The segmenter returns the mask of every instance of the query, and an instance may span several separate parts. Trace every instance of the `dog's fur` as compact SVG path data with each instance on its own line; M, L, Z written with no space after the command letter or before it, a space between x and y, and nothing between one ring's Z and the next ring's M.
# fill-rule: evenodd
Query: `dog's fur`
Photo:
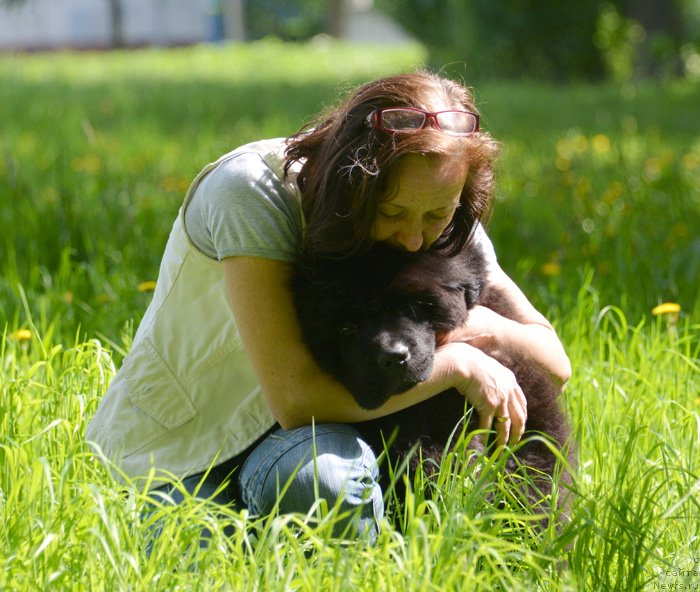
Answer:
M360 405L368 409L377 408L389 398L407 390L430 375L438 336L463 324L472 305L483 305L506 317L519 320L498 292L484 284L484 257L478 246L470 246L457 256L449 257L435 253L407 254L378 245L365 254L344 260L319 260L300 263L292 280L292 288L304 338L322 368L346 386ZM508 462L507 470L515 470L518 463L527 467L537 482L540 495L550 492L551 482L539 477L553 474L557 458L541 438L527 439L534 431L546 434L557 448L567 447L569 462L573 457L569 425L558 400L559 392L547 376L523 364L515 357L486 346L482 350L513 371L527 399L527 417L525 442ZM441 459L447 444L468 408L462 395L451 390L392 415L355 425L377 454L383 451L383 444L398 427L398 432L389 449L393 461L402 460L416 444L420 444L422 458L438 461L424 466L428 473ZM475 413L471 413L466 432L476 429L478 420ZM484 441L479 438L471 438L470 447L480 449Z

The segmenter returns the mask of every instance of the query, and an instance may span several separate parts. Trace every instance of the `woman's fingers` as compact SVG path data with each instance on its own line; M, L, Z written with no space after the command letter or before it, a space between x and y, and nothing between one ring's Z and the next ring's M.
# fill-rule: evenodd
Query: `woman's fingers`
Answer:
M510 392L504 396L502 402L493 408L485 406L477 410L479 414L479 428L487 430L492 429L495 433L495 441L498 446L514 445L521 439L524 433L527 416L527 403L521 388L516 385Z
M508 442L511 431L512 422L510 417L509 408L505 403L499 408L494 416L492 425L496 435L496 444L499 446L503 446Z
M478 415L478 423L480 430L494 430L496 444L500 446L517 444L524 432L527 415L527 401L512 371L493 358L474 348L465 344L460 344L467 355L455 359L459 362L465 362L467 367L463 374L467 379L463 385L457 385L460 391L474 407Z
M511 400L509 408L509 415L511 422L509 439L507 440L510 445L513 445L520 441L525 431L525 426L527 418L527 401L521 388L518 385L515 390L513 398Z

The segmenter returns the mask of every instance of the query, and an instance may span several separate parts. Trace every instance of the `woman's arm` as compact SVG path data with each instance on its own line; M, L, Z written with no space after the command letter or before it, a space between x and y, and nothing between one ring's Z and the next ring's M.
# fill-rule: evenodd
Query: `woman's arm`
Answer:
M508 357L515 355L527 365L537 368L551 378L552 383L562 390L571 375L571 365L563 347L553 328L544 316L535 309L524 294L506 273L499 266L494 266L489 275L485 291L488 302L485 306L478 306L471 310L466 324L441 338L442 343L463 342L496 354L502 352Z
M452 387L456 388L476 407L483 428L489 428L494 415L511 417L511 422L496 424L499 443L518 441L523 432L526 413L525 400L511 372L475 348L464 343L452 343L438 349L432 374L428 379L404 393L390 398L382 407L374 410L362 409L346 389L319 368L303 341L289 285L292 264L268 259L248 257L231 257L223 260L228 299L244 346L253 366L270 409L282 427L289 429L317 422L358 422L386 415L415 404Z

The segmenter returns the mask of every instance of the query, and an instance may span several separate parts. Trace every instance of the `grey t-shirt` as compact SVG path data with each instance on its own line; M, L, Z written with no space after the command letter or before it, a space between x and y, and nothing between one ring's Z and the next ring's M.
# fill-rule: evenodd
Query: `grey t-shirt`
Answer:
M209 257L220 260L226 257L240 255L256 256L286 261L295 261L302 234L302 213L298 197L290 191L257 152L243 150L233 155L204 176L195 190L185 211L185 225L189 236L197 248Z
M240 255L256 256L286 261L295 261L303 230L303 217L298 196L287 188L258 152L244 147L204 176L195 190L185 211L185 224L188 235L198 249L211 258L220 260L226 257ZM491 242L480 224L473 239L485 252L488 270L497 264L496 255Z

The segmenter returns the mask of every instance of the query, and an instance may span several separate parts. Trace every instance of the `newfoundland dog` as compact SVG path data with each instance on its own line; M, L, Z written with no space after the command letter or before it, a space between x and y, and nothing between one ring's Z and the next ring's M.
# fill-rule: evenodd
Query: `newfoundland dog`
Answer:
M372 409L429 377L432 368L437 338L463 323L474 304L483 305L506 317L518 320L499 293L485 285L484 257L477 246L469 246L458 255L450 257L431 252L417 254L405 253L377 244L368 252L344 260L304 260L297 265L292 281L292 288L304 338L322 369L344 384L363 408ZM424 473L433 474L448 446L454 444L460 432L469 433L477 428L478 420L463 396L450 389L426 401L386 417L354 425L378 455L386 449L392 463L406 460L413 471L422 457ZM558 399L559 393L544 375L526 366L513 356L484 347L483 351L513 371L526 397L528 414L525 437L506 464L506 472L527 471L537 491L528 495L539 500L550 493L557 457L551 448L564 450L563 454L572 464L573 452L570 427ZM483 437L468 438L468 447L482 452L485 443ZM419 446L421 455L411 454ZM385 461L381 469L387 474Z

